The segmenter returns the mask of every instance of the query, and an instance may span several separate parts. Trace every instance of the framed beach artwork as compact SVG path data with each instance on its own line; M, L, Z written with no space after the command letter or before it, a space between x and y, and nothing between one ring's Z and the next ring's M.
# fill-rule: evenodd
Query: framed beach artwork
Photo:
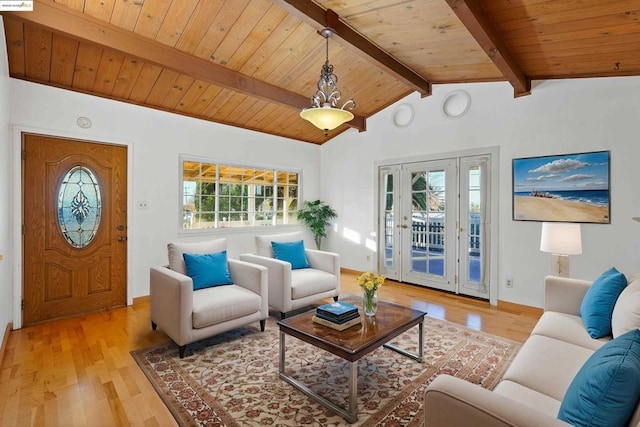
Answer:
M596 223L610 224L610 151L605 151L513 159L513 220L526 221Z

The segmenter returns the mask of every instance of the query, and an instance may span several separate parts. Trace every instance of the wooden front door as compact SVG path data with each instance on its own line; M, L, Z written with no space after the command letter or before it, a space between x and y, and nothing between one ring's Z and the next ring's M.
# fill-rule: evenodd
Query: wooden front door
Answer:
M127 215L127 147L85 142L41 135L23 134L23 322L25 326L39 322L126 305Z

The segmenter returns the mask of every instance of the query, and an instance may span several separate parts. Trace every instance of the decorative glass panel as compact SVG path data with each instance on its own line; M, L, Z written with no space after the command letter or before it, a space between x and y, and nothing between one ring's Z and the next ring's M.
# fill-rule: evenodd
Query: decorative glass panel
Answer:
M92 242L99 228L102 210L100 187L94 173L85 166L78 165L71 168L67 173L61 183L58 192L58 220L61 232L69 244L76 248L84 248Z

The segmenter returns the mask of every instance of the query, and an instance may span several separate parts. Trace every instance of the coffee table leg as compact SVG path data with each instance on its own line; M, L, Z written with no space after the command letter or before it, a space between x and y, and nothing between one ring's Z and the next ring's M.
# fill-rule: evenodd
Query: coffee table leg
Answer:
M410 358L419 362L423 362L423 351L424 331L424 326L423 322L418 324L419 331L418 342L418 354L411 353L396 346L391 344L384 344L384 347Z
M285 373L285 334L280 331L279 348L279 377L296 388L301 391L314 400L324 405L342 417L350 423L354 423L358 420L357 411L357 361L352 362L348 362L349 366L349 386L348 409L344 409L328 399L321 396L297 380Z
M349 399L348 414L347 421L353 423L357 421L357 375L358 367L357 369L358 361L349 362Z
M285 370L285 352L286 348L285 343L285 333L281 332L280 331L279 344L279 372L282 376Z

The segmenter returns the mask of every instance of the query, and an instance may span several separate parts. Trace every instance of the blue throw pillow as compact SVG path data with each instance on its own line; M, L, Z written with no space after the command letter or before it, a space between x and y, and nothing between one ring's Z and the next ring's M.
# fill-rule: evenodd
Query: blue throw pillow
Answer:
M586 293L582 301L580 308L580 314L590 336L595 339L612 334L611 323L612 314L617 299L622 291L627 285L627 278L615 268L611 268L605 272L594 281Z
M307 260L303 240L290 242L278 242L272 241L271 243L275 258L279 260L291 263L291 268L294 269L308 268L310 267Z
M599 349L587 360L571 383L564 397L558 414L558 418L574 426L622 426L627 425L634 412L636 406L640 397L640 329L628 332L612 340Z
M206 254L192 254L184 253L183 256L188 275L192 278L194 290L224 285L228 285L233 283L228 269L226 250L221 252Z

